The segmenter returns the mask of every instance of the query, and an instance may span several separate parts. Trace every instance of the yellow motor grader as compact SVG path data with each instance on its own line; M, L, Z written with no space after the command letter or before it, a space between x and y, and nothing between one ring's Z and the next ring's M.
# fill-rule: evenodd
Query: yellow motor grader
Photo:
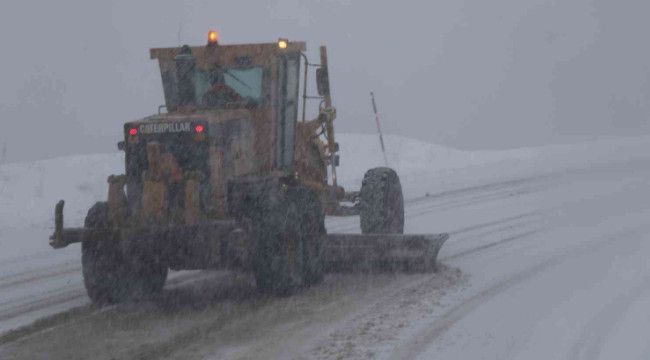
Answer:
M403 235L404 207L400 181L394 170L382 167L368 170L359 191L346 193L337 183L338 148L333 127L336 111L331 102L326 47L320 47L320 64L311 64L305 54L305 43L281 39L276 43L221 45L215 32L209 32L207 45L150 49L150 56L159 62L165 101L158 114L124 124L124 140L117 145L125 154L125 174L109 176L107 201L96 203L88 212L83 228L63 228L63 200L55 206L55 232L50 238L51 247L59 248L81 242L83 276L88 295L94 303L113 303L162 291L169 269L236 269L253 272L259 291L273 294L286 295L322 280L324 272L351 269L404 271L428 271L434 268L437 254L447 235ZM324 215L360 216L361 234L326 234ZM312 119L306 119L307 101L320 99L318 114ZM318 96L308 96L308 78L315 68Z

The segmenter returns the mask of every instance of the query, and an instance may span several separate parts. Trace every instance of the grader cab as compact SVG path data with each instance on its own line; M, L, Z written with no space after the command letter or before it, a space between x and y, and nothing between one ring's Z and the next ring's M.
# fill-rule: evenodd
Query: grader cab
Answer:
M360 192L347 192L337 184L338 148L333 130L336 111L331 102L326 48L320 47L320 64L308 63L305 44L281 39L276 43L231 45L218 44L216 33L210 32L207 45L151 49L151 59L158 59L166 101L157 114L124 124L124 139L117 146L125 152L125 174L109 176L108 201L95 204L89 211L83 228L63 228L63 200L55 207L55 230L49 241L55 249L81 242L84 281L89 296L94 303L112 303L161 291L169 269L237 269L253 272L259 291L276 294L289 294L301 287L319 283L326 271L389 269L393 270L426 271L433 269L438 252L447 235L403 235L404 207L401 186L397 174L389 168L378 168L367 171ZM349 216L359 214L362 234L326 234L324 215ZM308 80L311 68L316 68L317 96L308 96ZM308 101L319 99L318 113L307 119Z

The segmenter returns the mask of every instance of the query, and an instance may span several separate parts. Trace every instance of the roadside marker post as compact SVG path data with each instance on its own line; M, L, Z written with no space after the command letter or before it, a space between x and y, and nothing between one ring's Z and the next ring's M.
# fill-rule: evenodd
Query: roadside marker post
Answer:
M377 108L375 99L374 92L370 92L372 102L373 110L375 116L375 120L378 133L381 147L383 155L385 166L389 167L388 166L387 156L386 153L385 148L382 131L381 129L380 122L379 114Z

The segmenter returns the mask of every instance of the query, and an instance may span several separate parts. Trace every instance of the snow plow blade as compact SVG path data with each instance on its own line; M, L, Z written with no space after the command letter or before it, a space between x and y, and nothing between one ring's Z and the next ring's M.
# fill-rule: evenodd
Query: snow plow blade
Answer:
M324 254L324 263L326 270L331 272L354 271L379 271L393 272L397 271L414 272L421 272L436 271L436 260L440 249L444 242L449 238L449 234L412 235L390 234L328 234Z

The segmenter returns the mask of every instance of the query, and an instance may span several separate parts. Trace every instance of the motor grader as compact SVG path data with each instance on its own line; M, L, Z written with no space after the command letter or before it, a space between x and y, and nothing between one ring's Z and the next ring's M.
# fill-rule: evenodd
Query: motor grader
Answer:
M209 32L207 45L150 49L150 57L159 61L165 102L157 114L124 124L124 140L117 145L125 154L125 174L108 176L108 199L90 207L83 228L63 228L63 199L55 206L55 230L49 241L53 248L62 248L73 243L81 243L83 279L90 299L96 303L113 303L162 291L169 269L235 269L252 272L260 292L285 295L322 281L324 272L350 269L427 271L434 268L437 254L447 235L403 235L404 209L402 190L397 174L387 167L368 170L358 192L347 192L337 184L338 146L335 140L334 123L336 112L331 100L326 47L320 47L320 64L308 62L305 43L281 39L276 43L221 45L215 33ZM326 234L324 215L360 216L361 234ZM310 69L315 69L318 96L308 96ZM307 119L307 102L318 99L318 112L312 119Z

